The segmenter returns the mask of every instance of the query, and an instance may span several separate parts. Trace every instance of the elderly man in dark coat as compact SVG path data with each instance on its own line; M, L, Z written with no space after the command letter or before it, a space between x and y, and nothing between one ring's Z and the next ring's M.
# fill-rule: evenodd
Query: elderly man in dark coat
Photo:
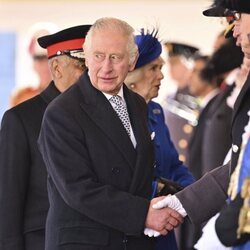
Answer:
M6 112L2 120L0 135L0 239L0 250L44 250L45 240L45 223L49 204L47 194L47 175L46 168L37 147L37 141L44 112L49 103L62 92L63 92L77 80L85 69L82 46L86 33L91 25L82 25L63 30L57 33L39 38L39 43L42 47L47 49L49 60L49 64L53 80L47 88L42 93L31 99L20 104Z

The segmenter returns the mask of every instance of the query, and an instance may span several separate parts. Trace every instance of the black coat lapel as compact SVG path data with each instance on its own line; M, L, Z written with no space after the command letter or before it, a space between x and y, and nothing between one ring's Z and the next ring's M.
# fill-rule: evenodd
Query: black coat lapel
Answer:
M207 104L203 109L200 114L198 118L198 124L194 127L193 132L190 138L188 145L190 145L187 147L191 148L194 142L197 138L196 138L198 131L202 131L200 132L204 133L202 132L205 128L205 124L211 111L210 111L213 106L213 105L216 100L218 96L217 93Z
M152 180L153 166L153 145L150 136L147 124L148 124L147 117L147 107L142 107L142 103L138 101L138 97L133 97L134 93L128 90L126 86L124 86L124 95L126 99L131 121L137 144L136 150L137 154L133 177L132 181L130 185L130 192L133 193L137 190L140 190L144 184L148 181L149 175Z
M235 84L233 84L231 85L226 87L226 89L221 92L217 95L216 96L214 102L213 100L213 105L211 106L209 111L207 117L212 117L217 110L219 106L220 107L225 100L230 94L235 86Z
M250 90L250 74L249 74L247 79L241 90L239 95L236 100L233 111L232 119L232 123L234 122L236 115L239 109L243 99L245 96Z
M82 76L77 84L78 84L81 90L83 97L83 101L80 105L83 110L97 125L110 139L117 147L123 155L128 162L132 169L134 167L136 156L136 152L130 139L118 116L105 96L98 90L94 88L90 82L87 73Z

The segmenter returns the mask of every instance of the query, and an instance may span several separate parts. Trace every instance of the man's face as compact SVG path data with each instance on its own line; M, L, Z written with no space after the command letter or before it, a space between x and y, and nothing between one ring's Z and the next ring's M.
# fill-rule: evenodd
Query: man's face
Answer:
M107 28L101 31L95 31L92 35L91 40L91 44L86 53L86 64L89 70L89 74L91 82L95 88L105 93L109 94L114 95L118 93L128 72L133 70L134 66L134 63L130 65L129 63L128 40L121 31L113 30Z
M193 94L195 96L202 96L204 93L204 91L208 85L201 79L200 74L202 70L205 66L205 61L198 59L194 61L194 67L191 75L189 89L192 95Z
M62 76L61 81L65 87L66 88L67 88L74 84L80 77L84 71L84 68L80 66L82 65L76 61L76 59L69 58L65 55L64 61L65 62L61 63L62 68L61 72ZM61 58L63 59L63 55Z
M233 35L237 38L237 45L241 47L244 54L247 58L250 58L250 40L248 35L250 34L250 14L246 14L242 13L240 19L236 21Z
M175 56L169 57L168 61L169 71L171 78L176 81L177 87L178 89L182 89L186 87L188 82L189 82L189 78L191 73L191 71L187 66L187 62L186 64L187 59L182 56L176 55L178 56Z

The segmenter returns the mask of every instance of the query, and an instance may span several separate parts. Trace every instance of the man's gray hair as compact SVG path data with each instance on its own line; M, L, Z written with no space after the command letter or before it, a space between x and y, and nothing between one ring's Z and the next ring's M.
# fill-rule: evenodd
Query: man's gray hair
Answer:
M84 52L88 52L91 46L91 40L94 33L96 31L104 29L108 29L117 30L124 34L123 35L125 38L126 36L128 40L128 44L127 48L129 53L129 63L132 64L137 56L138 52L138 48L135 42L134 31L134 29L126 22L122 20L116 18L108 17L104 17L106 18L101 18L99 19L92 25L85 38L85 41L83 47Z

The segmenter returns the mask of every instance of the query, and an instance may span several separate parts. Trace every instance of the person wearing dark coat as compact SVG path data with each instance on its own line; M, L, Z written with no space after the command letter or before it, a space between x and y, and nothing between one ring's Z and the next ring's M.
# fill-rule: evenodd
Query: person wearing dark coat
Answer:
M151 200L154 158L152 141L147 126L147 107L143 98L130 90L123 83L128 71L133 70L137 59L138 51L134 41L133 28L124 21L114 18L101 18L94 23L87 34L84 45L85 58L88 69L80 78L74 86L50 103L45 113L38 141L40 151L43 157L48 173L48 190L50 206L46 223L46 237L45 250L52 250L67 249L74 250L152 250L154 240L142 234L145 226L151 226L165 233L182 222L181 216L171 208L159 211L153 210Z
M207 85L212 84L217 85L217 94L202 110L198 120L198 125L194 128L188 148L189 155L188 156L188 165L190 169L198 180L200 178L206 173L218 166L223 164L225 157L231 146L231 137L230 133L231 129L232 109L227 103L227 98L231 93L235 86L234 82L240 66L243 60L243 54L240 48L235 44L236 40L231 37L226 40L217 50L215 50L206 63L200 73L201 79L205 80ZM187 237L183 241L185 245L184 249L193 249L193 246L201 235L201 227L188 224L192 227L196 228L192 238L189 232L191 232L190 228L186 230L185 229ZM221 89L219 94L218 87L222 85L222 80L225 85L225 89ZM192 90L192 84L190 84L190 90Z
M197 124L192 131L190 139L188 143L188 147L187 164L190 170L194 176L197 180L202 177L202 157L203 159L202 149L204 146L203 137L208 113L212 104L219 92L218 84L217 83L216 78L210 79L202 77L201 72L206 66L209 60L208 56L200 55L194 58L194 62L193 71L190 78L190 92L200 100L199 102L200 110L197 119Z
M216 79L210 79L202 78L201 73L205 67L210 57L206 56L199 55L194 58L194 62L193 71L190 78L190 84L189 86L190 92L200 100L199 103L200 109L199 114L197 117L197 124L192 131L190 139L188 143L187 156L187 164L191 173L192 173L197 180L202 177L202 161L203 157L202 150L204 146L204 136L205 124L207 119L207 115L211 106L219 92L218 85ZM185 220L180 229L181 231L179 243L180 249L193 249L194 244L201 235L201 230L202 226L200 225L194 226L189 220Z
M188 217L193 223L198 224L203 222L210 218L222 209L228 197L227 192L230 177L236 166L239 158L240 148L242 141L242 135L244 131L244 127L247 125L249 118L247 113L250 108L250 74L248 77L235 103L232 118L232 126L231 130L232 142L232 153L230 162L209 172L203 177L201 179L182 190L175 195L169 196L160 201L152 206L156 209L160 209L166 206L174 208L178 211L182 211L183 216L188 215ZM237 39L237 44L241 45L244 54L249 57L249 41L247 37L249 27L247 18L242 18L238 25L243 25L241 31L239 28L237 35L234 30L234 35ZM228 1L220 1L223 3L223 7L241 12L250 14L250 5L243 0L230 0Z
M132 90L144 98L148 105L148 126L154 143L155 161L154 175L156 180L153 184L155 190L159 189L159 185L165 185L162 183L157 183L158 178L164 178L173 182L183 188L194 182L194 178L185 165L179 160L177 151L172 142L168 128L165 123L164 115L162 107L157 103L151 100L157 96L163 75L161 69L164 63L164 62L160 55L162 51L162 47L157 37L158 32L157 30L149 31L144 31L143 28L139 36L138 34L135 39L139 50L139 56L134 70L128 74L125 80L125 84ZM170 231L166 236L157 237L155 249L158 250L165 250L169 249L173 250L177 250L177 246L174 231ZM156 191L152 196L158 195Z
M237 166L231 178L229 189L229 191L231 198L230 202L223 208L215 224L216 232L221 242L227 246L231 246L234 250L247 250L250 246L250 242L249 219L247 218L249 213L249 178L250 174L249 159L249 151L250 147L249 134L249 117L248 118L248 123L245 129L245 133L239 138L237 142L240 143L240 147L235 147L235 151L240 152L240 157L236 160ZM250 23L250 3L240 0L232 0L226 3L222 0L221 4L226 4L227 8L234 10L236 14L235 26L233 34L237 39L237 44L241 46L243 52L246 58L250 59L249 41ZM237 113L245 111L249 116L250 105L247 108L247 103L249 103L250 89L250 77L248 72L248 78L241 91L235 105L234 113ZM233 118L233 125L238 121ZM246 99L246 95L248 96L248 100Z
M229 37L225 42L218 50L213 53L207 65L201 73L203 77L212 78L215 76L222 79L222 83L220 82L221 91L211 106L207 115L207 119L205 123L204 136L204 145L202 148L202 154L203 156L201 164L202 168L202 176L217 166L222 165L227 154L232 145L231 136L231 126L233 106L229 106L227 100L236 86L235 83L236 78L239 71L239 68L243 61L243 54L240 47L236 46L236 41L233 37ZM217 141L220 143L213 143Z
M239 148L241 144L241 136L248 121L248 117L247 113L250 108L250 77L249 75L236 101L233 112L231 133L232 137L232 153L230 162L225 165L218 167L204 175L202 178L174 195L166 198L161 201L156 205L153 206L159 209L166 206L174 208L178 211L182 210L184 208L191 222L195 224L199 224L204 222L220 211L225 204L228 197L227 192L231 173L233 172L236 166L240 152Z
M245 250L249 249L250 245L250 224L249 217L250 205L249 201L250 197L250 166L249 162L250 152L250 142L249 138L250 128L250 119L248 124L245 128L245 132L242 136L242 140L241 151L237 166L235 171L231 178L230 184L230 201L221 211L219 216L216 221L215 226L216 232L221 242L226 246L233 247L234 250Z
M78 56L83 53L82 46L86 33L91 25L82 25L63 30L57 33L40 38L39 44L45 48L47 48L50 68L52 74L53 80L45 90L38 95L16 106L5 112L2 120L0 134L0 222L0 250L44 250L45 246L45 225L49 204L47 192L47 172L42 158L37 146L37 140L44 113L47 106L50 102L74 83L80 76L85 68L84 59ZM64 42L68 42L66 47Z

